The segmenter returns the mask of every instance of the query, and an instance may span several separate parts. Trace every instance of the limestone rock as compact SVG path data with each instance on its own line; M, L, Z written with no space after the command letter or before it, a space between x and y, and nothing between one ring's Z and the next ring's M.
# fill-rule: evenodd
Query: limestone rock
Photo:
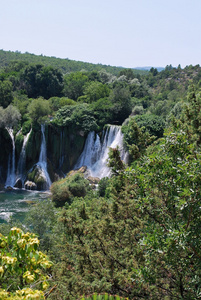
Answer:
M87 178L90 183L91 184L95 185L99 183L100 179L101 178L89 176Z
M36 190L36 186L37 187L35 183L31 181L26 181L25 184L25 189L32 190Z

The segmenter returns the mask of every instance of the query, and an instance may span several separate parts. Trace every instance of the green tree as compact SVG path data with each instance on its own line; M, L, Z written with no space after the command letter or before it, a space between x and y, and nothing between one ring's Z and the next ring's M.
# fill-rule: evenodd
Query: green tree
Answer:
M188 130L192 130L192 132L195 136L196 134L198 144L200 144L201 142L201 94L196 92L195 88L192 84L189 88L188 92L188 96L187 100L188 100L184 108L184 112L182 120L184 129L185 128L187 124L188 127Z
M125 75L128 81L129 80L130 80L134 78L135 77L134 73L132 69L124 69L119 72L118 77L123 76L121 75Z
M88 78L84 73L80 72L76 72L74 73L66 74L64 77L64 95L69 98L75 100L77 100L77 98L83 95L84 87L87 82L88 82Z
M166 296L171 298L190 299L198 299L200 294L200 278L201 274L200 255L200 219L199 215L200 197L200 177L199 172L201 160L201 156L194 144L189 141L188 136L182 129L178 131L168 133L157 148L157 152L150 152L150 155L144 157L143 163L139 164L134 171L132 170L129 177L135 187L135 191L138 191L136 199L142 212L144 213L143 219L146 219L147 226L144 229L144 236L141 245L145 255L145 263L139 269L135 268L135 272L132 279L150 283L155 291L155 295L154 299L162 299Z
M0 127L4 127L11 128L16 127L21 118L21 115L18 109L14 106L10 104L7 108L3 109L4 108L0 107Z
M108 85L100 83L100 82L95 81L86 85L85 90L84 88L84 93L86 96L86 101L90 103L91 103L98 100L98 99L108 97L110 93L110 89L109 89Z
M8 80L4 80L6 81L0 81L0 106L1 106L5 108L11 103L13 99L12 91L13 87L12 89L12 83Z
M164 132L165 126L165 120L161 117L156 115L150 114L145 114L143 115L135 116L134 119L137 124L140 128L144 127L146 131L148 131L149 134L152 135L156 136L158 138L162 137Z
M30 64L25 68L21 74L22 88L24 88L27 92L28 96L31 98L36 98L40 96L46 98L44 99L49 99L50 97L57 96L61 96L63 88L63 77L61 72L57 69L55 69L51 67L47 67L40 64Z
M128 117L131 112L131 97L130 92L128 87L125 87L121 84L117 84L111 92L110 97L111 100L113 104L112 110L113 116L113 122L117 122L118 124L122 124L124 120Z
M37 99L32 99L32 101L29 105L28 107L29 115L33 122L43 123L48 117L48 115L50 112L49 102L41 97Z
M60 109L58 111L53 122L61 126L67 126L71 127L72 130L81 130L85 133L87 133L90 131L97 130L98 128L95 117L94 118L94 113L91 108L89 104L84 103L82 104L64 106Z
M150 135L148 131L145 131L145 127L140 128L137 124L134 118L133 117L129 119L128 124L123 125L122 127L122 131L124 134L124 141L129 151L129 153L131 157L131 161L137 159L144 154L147 148L155 139L155 137Z

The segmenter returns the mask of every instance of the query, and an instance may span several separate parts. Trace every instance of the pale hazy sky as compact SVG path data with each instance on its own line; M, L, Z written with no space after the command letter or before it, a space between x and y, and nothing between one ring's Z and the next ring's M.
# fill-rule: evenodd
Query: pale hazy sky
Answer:
M0 49L33 53L88 62L127 67L150 66L156 67L170 65L177 66L181 63L181 66L201 64L201 0L85 0L0 0Z

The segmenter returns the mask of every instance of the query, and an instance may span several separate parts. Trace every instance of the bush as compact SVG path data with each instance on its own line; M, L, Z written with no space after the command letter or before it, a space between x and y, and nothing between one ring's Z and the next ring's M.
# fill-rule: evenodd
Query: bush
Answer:
M24 135L28 134L28 133L31 129L31 120L29 119L23 123L22 128L22 134Z
M0 234L1 255L0 264L0 295L1 299L26 299L22 296L26 296L28 294L36 294L33 297L29 296L29 299L44 299L44 293L40 290L46 290L49 285L48 282L49 276L45 275L45 270L51 267L52 263L48 260L47 256L40 251L38 251L39 245L39 241L35 235L28 232L24 233L20 228L12 227L7 237ZM9 297L13 295L8 292L16 293L19 297ZM33 289L30 289L30 284ZM36 287L39 290L35 290ZM6 288L7 292L4 292ZM28 296L25 298L28 299ZM37 293L38 297L36 297Z
M71 195L69 190L68 185L65 179L64 179L53 183L50 188L52 195L52 200L54 203L56 207L62 207L66 202L70 203L71 201Z
M89 183L88 180L84 179L83 176L77 173L76 174L70 177L69 178L69 189L73 196L81 197L85 197L86 194L89 187Z
M99 182L98 187L98 192L99 196L103 197L105 196L105 192L107 187L109 183L109 178L107 177L102 178Z
M67 201L70 205L72 202L74 197L85 197L89 188L89 184L88 180L84 179L84 178L81 174L75 173L76 174L72 175L53 183L51 187L52 199L52 200L55 204L56 207L60 207L64 205Z
M158 138L162 137L165 127L165 120L161 117L156 115L150 114L146 114L142 115L139 115L134 118L135 121L140 128L145 127L145 130L148 131L149 134L152 135L156 136Z

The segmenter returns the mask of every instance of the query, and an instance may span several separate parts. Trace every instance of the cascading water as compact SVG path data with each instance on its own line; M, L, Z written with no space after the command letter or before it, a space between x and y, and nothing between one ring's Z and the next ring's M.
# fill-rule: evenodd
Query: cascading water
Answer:
M13 129L9 128L6 128L11 138L12 142L12 155L9 156L8 165L7 177L5 185L5 187L11 186L9 187L14 187L16 179L15 170L15 143L14 138Z
M45 126L43 123L41 126L42 138L41 145L41 149L38 163L37 164L37 165L41 172L42 177L46 180L46 188L49 189L52 183L49 176L47 169L47 155L46 148L45 131Z
M22 184L22 187L24 187L24 183L26 176L24 173L25 168L26 156L26 147L29 137L31 133L32 129L31 129L29 133L24 137L24 139L21 152L20 155L18 163L17 172L17 176L16 183L19 180L21 180Z
M74 168L77 169L84 165L86 166L91 176L101 178L106 177L110 175L110 170L107 166L107 161L108 157L109 147L114 148L118 146L121 154L121 159L125 161L126 157L126 153L123 147L123 135L121 131L121 126L110 125L106 130L103 135L104 137L102 143L99 136L99 135L94 132L90 132L87 137L84 149Z

